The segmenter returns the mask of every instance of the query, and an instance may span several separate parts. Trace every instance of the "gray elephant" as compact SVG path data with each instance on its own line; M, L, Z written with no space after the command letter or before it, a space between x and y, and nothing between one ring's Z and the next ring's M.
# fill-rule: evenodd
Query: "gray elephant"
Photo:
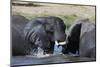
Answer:
M37 51L38 47L42 49L43 50L43 54L53 54L54 50L54 46L55 42L59 44L59 45L63 45L67 42L65 42L66 40L66 36L65 31L66 27L62 19L58 18L60 17L48 16L50 17L39 17L32 20L25 26L24 32L24 36L25 38L24 39L29 42L29 43L32 47L31 46L32 50L32 52L31 50L32 54L33 54L38 51L38 49Z
M14 43L12 43L13 53L15 56L20 55L33 55L38 52L38 49L42 48L40 49L43 49L39 51L41 51L43 50L43 54L52 54L54 51L54 46L55 42L59 45L65 45L66 41L66 36L65 31L66 27L63 21L63 20L58 17L50 16L46 17L38 17L33 19L29 22L27 23L26 21L24 25L23 23L25 22L21 23L19 20L18 24L16 21L12 21L12 23L14 23L14 25L12 25L12 27L13 28L13 27L17 29L16 30L14 29L11 30L14 30L14 34L15 36L16 37L12 36L12 40L17 40L15 41L18 43L14 44L16 43L13 41L11 42L14 42ZM25 21L24 18L23 21ZM15 37L17 39L14 39ZM13 18L11 19L13 20Z
M23 16L19 15L12 15L11 24L11 33L12 37L11 35L12 42L11 40L12 48L12 54L13 56L20 55L24 55L27 53L25 51L28 47L26 42L22 36L23 34L23 32L25 25L30 21Z
M96 52L95 51L96 46L95 39L96 39L95 36L95 24L91 22L87 19L82 19L84 20L79 20L74 23L76 24L74 24L70 27L67 39L68 39L68 42L63 50L63 53L66 54L73 54L77 56L84 57L91 57L95 58L96 53L95 55Z

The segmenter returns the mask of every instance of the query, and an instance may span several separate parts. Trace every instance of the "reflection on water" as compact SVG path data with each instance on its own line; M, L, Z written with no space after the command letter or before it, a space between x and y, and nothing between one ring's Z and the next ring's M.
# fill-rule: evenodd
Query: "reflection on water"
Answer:
M63 63L67 62L65 63L73 62L86 61L95 61L95 58L90 58L76 57L71 56L60 54L58 55L54 55L46 57L42 57L40 58L32 56L20 56L12 57L11 61L11 65L14 66L15 66L19 65L17 66L22 65L31 65L44 64L58 63Z

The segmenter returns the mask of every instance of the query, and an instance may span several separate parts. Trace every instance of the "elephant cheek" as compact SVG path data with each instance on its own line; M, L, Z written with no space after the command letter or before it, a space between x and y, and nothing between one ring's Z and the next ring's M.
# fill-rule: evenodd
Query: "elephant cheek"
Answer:
M54 42L55 40L55 38L53 34L49 33L47 33L48 37L49 40Z

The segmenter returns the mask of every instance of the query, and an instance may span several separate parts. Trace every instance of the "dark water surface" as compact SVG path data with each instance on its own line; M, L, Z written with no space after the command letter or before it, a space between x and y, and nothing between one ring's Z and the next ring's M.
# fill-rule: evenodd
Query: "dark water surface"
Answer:
M30 56L29 57L27 56L20 56L12 57L11 60L11 66L17 66L30 65L37 65L40 64L38 65L43 64L50 64L54 63L52 64L57 63L63 63L76 62L89 61L95 61L95 59L93 58L86 58L80 57L76 57L65 55L59 54L61 55L57 55L46 57L38 58Z

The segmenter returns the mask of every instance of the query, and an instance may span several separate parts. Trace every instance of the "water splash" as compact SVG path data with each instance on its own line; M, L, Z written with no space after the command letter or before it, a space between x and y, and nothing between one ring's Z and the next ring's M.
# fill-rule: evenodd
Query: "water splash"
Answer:
M62 54L62 46L59 46L55 44L54 49L53 55Z
M39 47L36 49L31 49L33 50L29 53L32 55L29 55L37 58L40 58L52 56L62 54L62 46L60 46L58 42L55 42L54 46L54 50L53 54L44 54L44 50L43 49Z
M41 58L51 56L53 54L44 54L44 50L39 47L35 50L34 48L30 53L32 55L27 55L28 57L32 57Z

